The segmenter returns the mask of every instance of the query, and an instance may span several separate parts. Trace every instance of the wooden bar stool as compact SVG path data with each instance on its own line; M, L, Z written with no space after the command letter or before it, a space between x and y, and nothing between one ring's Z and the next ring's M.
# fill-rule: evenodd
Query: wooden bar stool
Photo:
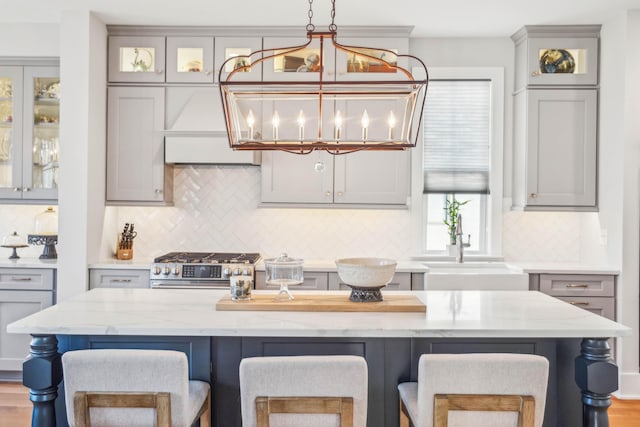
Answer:
M328 427L332 426L349 427L365 427L367 418L367 364L363 357L356 356L288 356L284 357L259 357L242 359L240 366L240 384L243 427L272 427L283 426Z
M398 386L400 397L400 427L409 427L409 420L416 427L472 426L477 427L541 427L543 422L548 378L549 361L542 356L518 354L425 354L420 357L418 369L418 381L403 383Z
M82 350L66 352L62 355L67 416L69 424L73 427L97 426L130 427L154 426L163 427L189 427L199 419L201 427L210 427L210 387L208 383L188 379L188 363L186 355L182 352L166 350L115 350Z

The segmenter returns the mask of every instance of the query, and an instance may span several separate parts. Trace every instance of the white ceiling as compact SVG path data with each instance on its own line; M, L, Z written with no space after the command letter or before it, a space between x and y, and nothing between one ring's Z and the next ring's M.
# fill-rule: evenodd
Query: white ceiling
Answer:
M413 37L509 36L524 25L579 24L599 24L627 9L640 8L640 0L395 0L337 0L335 22L338 26L373 25L414 25ZM0 0L0 22L59 22L62 10L93 10L106 24L143 25L195 25L212 26L235 25L291 25L304 27L307 22L308 0L172 0ZM320 30L325 29L329 22L330 0L314 0L314 23Z

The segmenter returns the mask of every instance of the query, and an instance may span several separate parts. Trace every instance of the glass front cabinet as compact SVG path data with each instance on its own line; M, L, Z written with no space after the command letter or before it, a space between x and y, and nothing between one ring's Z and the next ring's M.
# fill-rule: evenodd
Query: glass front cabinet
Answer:
M60 83L58 67L28 66L0 66L0 199L53 201L57 199L60 107Z

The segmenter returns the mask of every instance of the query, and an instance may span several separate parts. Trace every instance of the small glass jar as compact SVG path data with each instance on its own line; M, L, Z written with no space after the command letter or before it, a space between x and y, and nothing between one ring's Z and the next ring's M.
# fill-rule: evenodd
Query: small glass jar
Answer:
M286 253L282 253L279 258L266 259L265 263L266 285L279 286L279 290L278 297L284 295L290 300L294 299L288 290L288 286L302 284L304 280L303 273L303 259L291 258Z

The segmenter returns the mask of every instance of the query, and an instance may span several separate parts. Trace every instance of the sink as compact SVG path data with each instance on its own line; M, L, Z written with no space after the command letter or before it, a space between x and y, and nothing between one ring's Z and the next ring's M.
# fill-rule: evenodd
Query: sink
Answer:
M450 262L424 262L429 269L425 276L425 290L529 290L529 275L523 272L521 268L502 262L466 262L462 263Z

